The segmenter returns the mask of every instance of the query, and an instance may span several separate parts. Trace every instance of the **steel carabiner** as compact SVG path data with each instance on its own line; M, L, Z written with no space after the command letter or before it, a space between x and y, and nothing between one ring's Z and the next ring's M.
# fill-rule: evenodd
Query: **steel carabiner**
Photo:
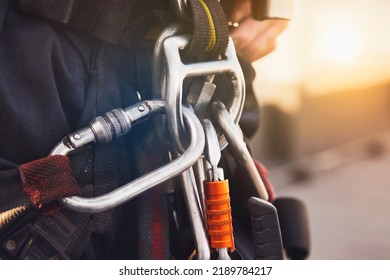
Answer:
M180 174L195 164L202 154L205 143L205 139L201 123L193 112L187 108L183 108L183 113L191 140L190 144L186 151L176 159L159 168L136 179L116 189L111 192L98 197L90 198L75 196L62 199L61 202L66 207L78 212L95 213L107 210L122 204L135 197L147 190L167 180ZM138 103L125 109L116 109L107 113L102 117L97 117L91 122L89 126L65 137L52 151L49 155L66 155L90 143L97 142L107 142L114 137L118 137L130 131L132 123L146 117L152 113L162 111L166 106L164 101L156 100L151 100Z
M252 180L254 184L258 197L266 200L270 199L268 193L261 177L257 170L251 155L244 141L239 129L235 123L234 124L233 118L229 113L225 106L222 102L215 102L211 104L211 109L213 116L213 118L226 136L227 140L230 145L231 149L234 153L236 160L240 162L247 169Z

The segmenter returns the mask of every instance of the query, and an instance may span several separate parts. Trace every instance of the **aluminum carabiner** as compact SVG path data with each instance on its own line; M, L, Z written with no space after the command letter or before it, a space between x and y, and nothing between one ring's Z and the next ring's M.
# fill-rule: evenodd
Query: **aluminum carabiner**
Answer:
M253 183L258 196L259 197L265 200L269 200L269 196L263 181L255 165L252 157L243 138L237 125L234 123L233 118L229 113L225 106L222 102L213 102L211 105L211 109L213 118L221 129L225 135L230 146L229 146L234 154L237 161L238 161L246 168Z
M205 143L205 139L201 123L193 112L187 108L183 108L183 113L191 140L189 146L184 153L174 160L161 167L134 180L106 194L97 197L87 198L76 196L61 199L61 203L66 207L78 212L95 213L105 211L124 203L157 185L180 174L195 164L202 154ZM160 112L166 108L165 102L160 100L150 100L141 102L125 109L116 109L107 113L102 117L97 117L91 122L89 126L65 137L52 151L49 155L66 155L90 143L97 142L107 142L114 137L118 137L130 131L132 123L140 120L155 112Z

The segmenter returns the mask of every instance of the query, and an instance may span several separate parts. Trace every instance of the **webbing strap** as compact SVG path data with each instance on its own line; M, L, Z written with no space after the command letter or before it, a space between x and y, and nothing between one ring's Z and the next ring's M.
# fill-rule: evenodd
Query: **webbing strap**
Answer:
M64 210L48 216L40 215L34 220L36 213L29 213L31 217L15 223L9 230L5 232L4 237L0 235L0 256L7 259L31 259L36 260L59 259L78 259L83 251L90 233L90 228L88 225L91 215L73 212L68 210Z
M84 249L90 234L90 228L88 225L90 218L90 214L80 213L68 210L63 210L61 211L49 216L40 216L33 225L42 233L44 238L56 248L60 253L69 258L79 258ZM28 259L36 258L32 250ZM37 246L37 251L43 249ZM39 259L39 255L37 255L37 259Z
M139 203L138 218L138 259L154 260L170 259L169 229L168 208L166 193L166 184L163 184L140 195L138 202ZM139 174L144 174L161 166L168 161L167 153L162 148L146 151L141 147L136 150L136 158L140 159L137 164Z
M212 0L204 0L209 3L207 4L213 17L216 35L216 40L214 49L210 53L211 58L216 58L220 55L224 55L227 48L229 36L229 30L226 17L222 7L218 1Z
M212 19L211 11L203 0L199 0L199 2L204 10L207 17L208 27L210 33L209 36L208 43L206 51L208 53L212 50L214 49L216 42L216 32L213 17Z
M152 260L162 260L170 258L169 249L168 224L166 194L164 189L160 188L155 188L140 196L139 203L138 229L139 241L139 248L138 255L139 259Z
M212 0L189 0L188 5L191 9L193 20L193 36L191 41L184 53L185 57L190 60L203 60L207 58L211 59L215 59L224 54L227 48L229 32L225 15L221 6L218 1Z
M124 57L124 50L112 45L102 42L96 60L96 75L92 82L97 84L96 93L96 111L97 115L101 115L106 112L122 105L122 93L120 89L121 68L120 66ZM123 137L104 145L98 145L94 146L94 150L93 191L93 196L99 196L109 192L121 185L122 176L120 175L129 170L125 165L127 163L126 154L122 151L126 151L125 143ZM114 225L113 220L114 210L110 210L93 215L93 231L102 234L110 233Z

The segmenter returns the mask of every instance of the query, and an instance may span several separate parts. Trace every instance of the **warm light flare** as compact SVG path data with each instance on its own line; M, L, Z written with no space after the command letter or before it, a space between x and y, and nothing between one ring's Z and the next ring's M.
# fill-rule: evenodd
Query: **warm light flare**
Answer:
M307 96L333 94L339 92L357 90L381 84L388 84L390 80L390 32L388 32L390 4L390 0L363 1L343 0L301 0L295 2L294 17L285 32L280 36L277 49L274 53L259 60L256 64L257 72L256 85L259 89L263 101L278 103L298 104L302 93ZM293 99L294 91L298 97Z
M328 61L337 64L345 64L351 62L355 59L358 59L359 51L359 33L355 26L349 25L345 23L336 23L338 24L329 25L322 38L322 48L325 55Z

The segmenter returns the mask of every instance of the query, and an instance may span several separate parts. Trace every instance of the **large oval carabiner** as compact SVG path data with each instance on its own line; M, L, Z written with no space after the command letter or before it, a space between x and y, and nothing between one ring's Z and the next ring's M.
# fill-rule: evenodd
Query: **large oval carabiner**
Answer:
M204 149L205 141L202 125L194 113L187 108L183 108L183 114L188 128L188 132L191 139L190 144L186 151L176 159L159 168L136 179L106 194L97 197L87 198L76 196L65 198L61 200L62 204L71 209L78 212L93 213L102 212L122 204L155 186L180 174L195 164L202 154ZM122 110L111 111L102 117L98 117L93 120L88 127L71 134L63 139L53 150L50 154L54 155L58 154L65 155L76 150L81 147L93 142L106 142L110 139L109 133L117 137L130 130L131 123L145 117L154 112L158 112L165 108L165 102L161 101L145 101Z

